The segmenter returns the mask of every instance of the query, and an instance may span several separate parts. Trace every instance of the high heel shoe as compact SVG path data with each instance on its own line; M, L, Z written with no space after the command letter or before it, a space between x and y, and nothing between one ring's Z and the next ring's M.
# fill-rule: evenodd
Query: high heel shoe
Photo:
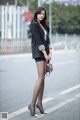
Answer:
M41 112L39 113L45 114L43 107L38 105L37 103L36 106L39 110Z
M29 110L30 108L30 114L33 116L35 116L35 107L32 111L32 107L31 103L28 107Z

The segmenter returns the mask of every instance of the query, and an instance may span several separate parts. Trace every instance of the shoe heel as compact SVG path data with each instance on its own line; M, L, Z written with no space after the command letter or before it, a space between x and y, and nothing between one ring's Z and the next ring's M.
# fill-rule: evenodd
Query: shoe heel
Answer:
M37 103L36 106L39 110L41 114L44 114L44 109L43 108L41 109Z

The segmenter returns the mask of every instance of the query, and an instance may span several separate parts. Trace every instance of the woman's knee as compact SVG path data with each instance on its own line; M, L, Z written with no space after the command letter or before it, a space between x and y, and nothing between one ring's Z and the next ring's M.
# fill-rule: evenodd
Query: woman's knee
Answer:
M45 78L45 75L41 75L43 76L38 76L38 77L42 82Z

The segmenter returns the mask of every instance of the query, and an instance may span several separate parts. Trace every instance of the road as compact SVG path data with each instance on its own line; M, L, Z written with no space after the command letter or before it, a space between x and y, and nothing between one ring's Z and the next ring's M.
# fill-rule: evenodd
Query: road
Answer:
M38 117L35 119L44 120L80 120L80 101L80 73L80 52L78 51L76 51L72 50L74 51L69 51L53 52L53 57L51 61L52 62L54 66L54 70L51 74L50 76L46 76L45 85L44 96L43 101L43 105L45 109L48 113L47 115L40 115L38 111L39 110L36 110L36 114L38 114ZM18 55L12 55L0 56L0 112L7 112L9 113L8 118L11 120L33 120L33 118L31 117L27 108L28 104L31 102L34 86L37 79L37 72L35 62L31 57L31 54L22 54Z

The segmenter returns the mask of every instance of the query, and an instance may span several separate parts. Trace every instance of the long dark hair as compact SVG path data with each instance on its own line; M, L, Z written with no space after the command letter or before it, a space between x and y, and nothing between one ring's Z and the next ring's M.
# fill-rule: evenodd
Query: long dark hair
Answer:
M37 21L37 15L41 13L42 9L43 10L45 11L45 16L43 20L41 21L40 22L44 28L48 28L49 27L47 23L46 24L47 17L46 10L42 7L39 7L35 10L34 15L32 22L35 21Z

